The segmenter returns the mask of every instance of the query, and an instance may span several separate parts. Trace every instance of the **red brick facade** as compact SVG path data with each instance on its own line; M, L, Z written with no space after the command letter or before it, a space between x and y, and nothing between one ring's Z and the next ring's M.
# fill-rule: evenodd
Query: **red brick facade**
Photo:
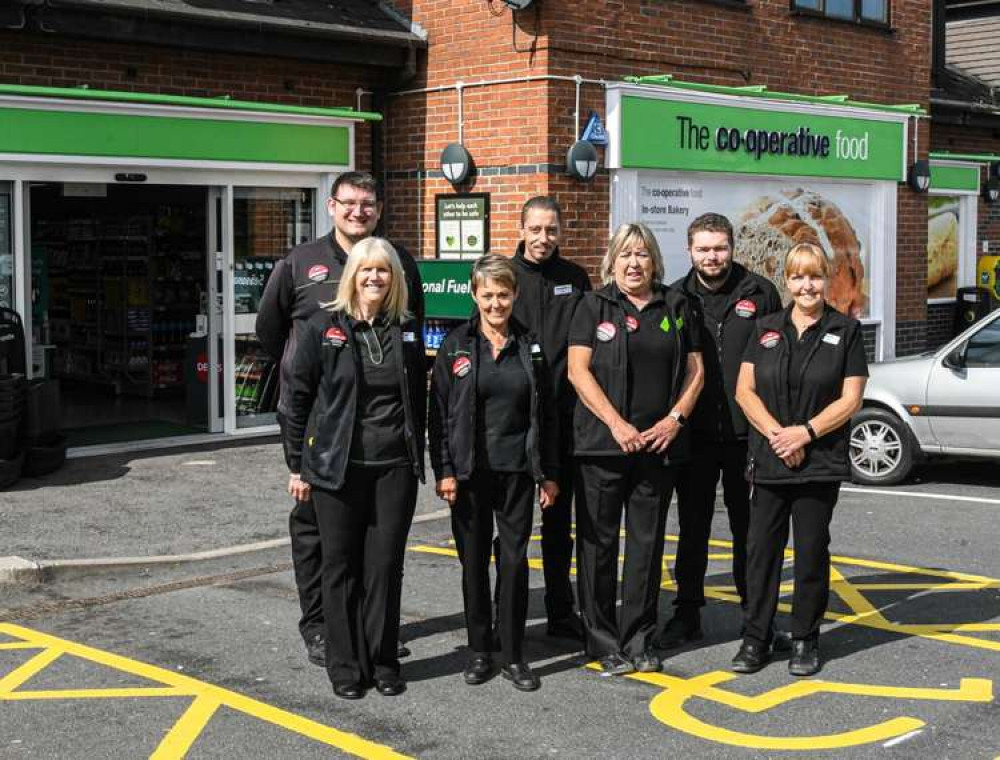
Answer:
M428 32L429 48L412 88L453 87L444 91L401 94L389 98L385 143L389 233L423 255L434 255L433 195L454 191L438 172L440 150L458 138L456 83L534 76L617 81L628 75L670 74L681 80L736 86L752 84L802 94L844 93L857 100L890 104L913 103L929 107L931 0L893 3L893 32L792 14L787 0L759 0L746 6L665 0L544 2L512 15L500 2L467 3L456 0L413 0L395 4ZM510 252L516 243L519 205L533 193L556 195L566 212L563 252L595 273L609 233L610 191L608 171L589 184L570 179L564 172L565 152L583 125L574 124L575 88L574 82L549 78L537 81L464 89L464 141L479 171L460 190L492 193L492 247L497 252ZM900 354L922 349L918 325L926 321L926 201L901 183L898 202L897 279ZM604 117L604 88L586 81L581 88L581 122L592 109ZM927 121L920 128L920 156L926 157L930 143Z

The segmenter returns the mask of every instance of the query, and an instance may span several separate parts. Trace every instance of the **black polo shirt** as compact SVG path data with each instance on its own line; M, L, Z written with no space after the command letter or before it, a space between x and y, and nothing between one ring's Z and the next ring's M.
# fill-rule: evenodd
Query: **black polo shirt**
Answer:
M695 274L696 291L702 302L704 310L716 323L724 321L727 304L736 285L734 277L729 276L719 289L713 290L703 284Z
M526 449L526 437L530 423L530 381L518 354L518 344L511 336L494 360L490 340L480 333L478 350L479 362L477 369L476 406L477 419L475 460L477 469L499 472L528 472L529 468Z
M373 324L360 320L350 320L355 336L354 349L358 351L361 369L357 393L357 412L350 450L350 464L363 466L387 466L404 465L409 463L404 434L405 417L400 384L400 357L393 349L390 332L384 319L378 317Z
M677 344L670 332L675 329L682 329L689 352L701 352L699 329L695 329L688 307L683 309L682 324L678 326L670 317L662 292L654 292L652 299L640 310L624 294L618 293L618 299L626 315L627 365L627 385L626 408L618 412L640 432L648 429L669 414L674 393L673 383L674 369L677 361L686 361L686 357L678 356ZM593 348L598 338L598 315L593 309L578 307L570 331L569 345L581 345Z

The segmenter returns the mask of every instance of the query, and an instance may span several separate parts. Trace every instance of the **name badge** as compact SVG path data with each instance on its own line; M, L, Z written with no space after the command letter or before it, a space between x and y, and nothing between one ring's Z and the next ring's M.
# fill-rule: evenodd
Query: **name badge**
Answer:
M562 284L554 287L553 292L555 296L570 295L573 291L573 286L570 284Z
M826 333L828 334L823 335L821 340L826 343L836 346L841 342L841 336L830 333Z
M416 336L414 332L402 332L402 338L403 342L416 342Z

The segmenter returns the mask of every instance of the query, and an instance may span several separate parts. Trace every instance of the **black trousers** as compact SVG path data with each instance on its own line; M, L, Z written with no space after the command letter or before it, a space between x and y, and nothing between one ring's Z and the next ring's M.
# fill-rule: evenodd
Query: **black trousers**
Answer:
M289 516L289 529L293 567L301 612L299 623L300 633L305 641L311 640L316 634L323 633L325 629L324 625L321 590L322 550L314 503L310 500L306 502L295 502ZM283 437L285 426L285 417L280 412L276 415Z
M711 530L716 498L716 486L721 475L724 501L733 538L732 574L743 608L746 604L746 544L750 510L750 487L745 477L747 458L746 443L695 444L693 459L683 467L677 481L678 503L678 514L680 533L674 572L678 590L674 603L679 609L678 614L705 606L704 585L707 568Z
M498 622L502 653L505 663L523 662L522 646L528 605L528 575L527 548L532 526L535 484L527 473L506 473L476 470L468 481L460 482L456 501L451 512L452 528L462 566L463 599L470 650L483 654L492 650L492 611L489 571L495 517L497 532L497 576L499 617Z
M580 607L587 636L586 647L588 655L599 658L620 651L632 658L650 647L657 626L657 609L661 582L665 523L674 485L674 468L664 465L662 457L644 453L618 457L583 457L578 459L576 500L577 508L577 573ZM625 515L625 554L622 575L622 601L620 617L616 613L620 528L623 510Z
M399 663L397 658L404 551L416 504L417 480L409 466L381 468L352 466L348 468L344 487L336 491L313 488L313 496L322 544L322 597L327 639L326 660L328 675L334 685L399 675Z
M745 615L745 640L759 644L770 643L772 624L778 601L785 547L788 541L790 519L794 532L794 587L791 634L796 639L816 638L828 602L830 573L829 528L840 487L840 482L813 483L778 485L755 484L751 507L748 540L747 575L748 602Z
M560 464L560 474L558 482L560 493L554 504L541 511L541 544L545 590L545 604L548 621L557 621L571 616L574 609L574 598L570 574L573 551L572 522L572 510L575 462L572 456L572 435L571 430L563 436L564 446Z

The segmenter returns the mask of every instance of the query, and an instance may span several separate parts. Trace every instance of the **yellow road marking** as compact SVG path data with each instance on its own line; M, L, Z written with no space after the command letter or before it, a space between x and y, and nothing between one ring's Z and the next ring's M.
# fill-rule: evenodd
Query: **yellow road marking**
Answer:
M160 758L182 758L200 733L218 706L222 706L277 726L359 757L374 760L395 760L407 757L390 748L239 694L166 669L144 663L13 624L0 623L0 632L43 650L0 680L0 702L28 699L75 699L121 697L194 697L194 702L164 739L158 750ZM17 692L16 688L61 656L67 655L105 666L161 684L163 688L140 688Z
M702 699L746 713L757 714L773 709L791 701L826 693L897 699L963 702L991 702L993 698L992 682L987 679L962 679L958 689L912 688L869 684L835 683L818 680L798 681L751 697L716 687L737 678L733 673L714 671L691 678L682 678L664 673L632 674L626 676L662 690L650 703L650 712L656 719L673 728L706 740L741 747L765 750L806 750L839 749L896 738L924 726L923 720L907 717L897 717L863 728L825 735L772 737L734 731L699 720L686 712L685 703L692 699ZM588 668L600 670L599 664L591 663Z
M178 758L184 758L220 706L220 701L211 697L201 696L196 698L164 738L150 757L150 760L174 760Z
M846 613L827 610L825 616L828 620L867 627L877 630L991 651L1000 652L1000 641L969 635L974 633L985 634L1000 632L1000 623L949 622L912 624L889 621L874 604L863 595L865 591L902 592L954 593L1000 588L1000 579L966 573L834 555L831 559L831 590L839 596L851 611ZM923 576L929 579L923 582L881 583L853 582L841 570L849 567L879 570L899 575ZM705 596L728 602L740 602L734 586L717 585L705 587ZM457 552L450 548L419 545L410 548L411 551L457 557ZM709 546L732 549L732 543L719 539L710 539ZM666 590L675 589L675 582L666 571L661 587ZM795 585L786 581L779 586L781 595L790 594ZM542 567L541 559L531 559L528 566L538 570ZM778 608L785 613L792 609L788 603L780 602ZM667 542L677 542L678 536L667 534ZM794 559L794 550L786 549L786 556Z
M16 689L61 656L61 652L57 650L44 649L33 657L0 679L0 699L3 699L5 694Z

